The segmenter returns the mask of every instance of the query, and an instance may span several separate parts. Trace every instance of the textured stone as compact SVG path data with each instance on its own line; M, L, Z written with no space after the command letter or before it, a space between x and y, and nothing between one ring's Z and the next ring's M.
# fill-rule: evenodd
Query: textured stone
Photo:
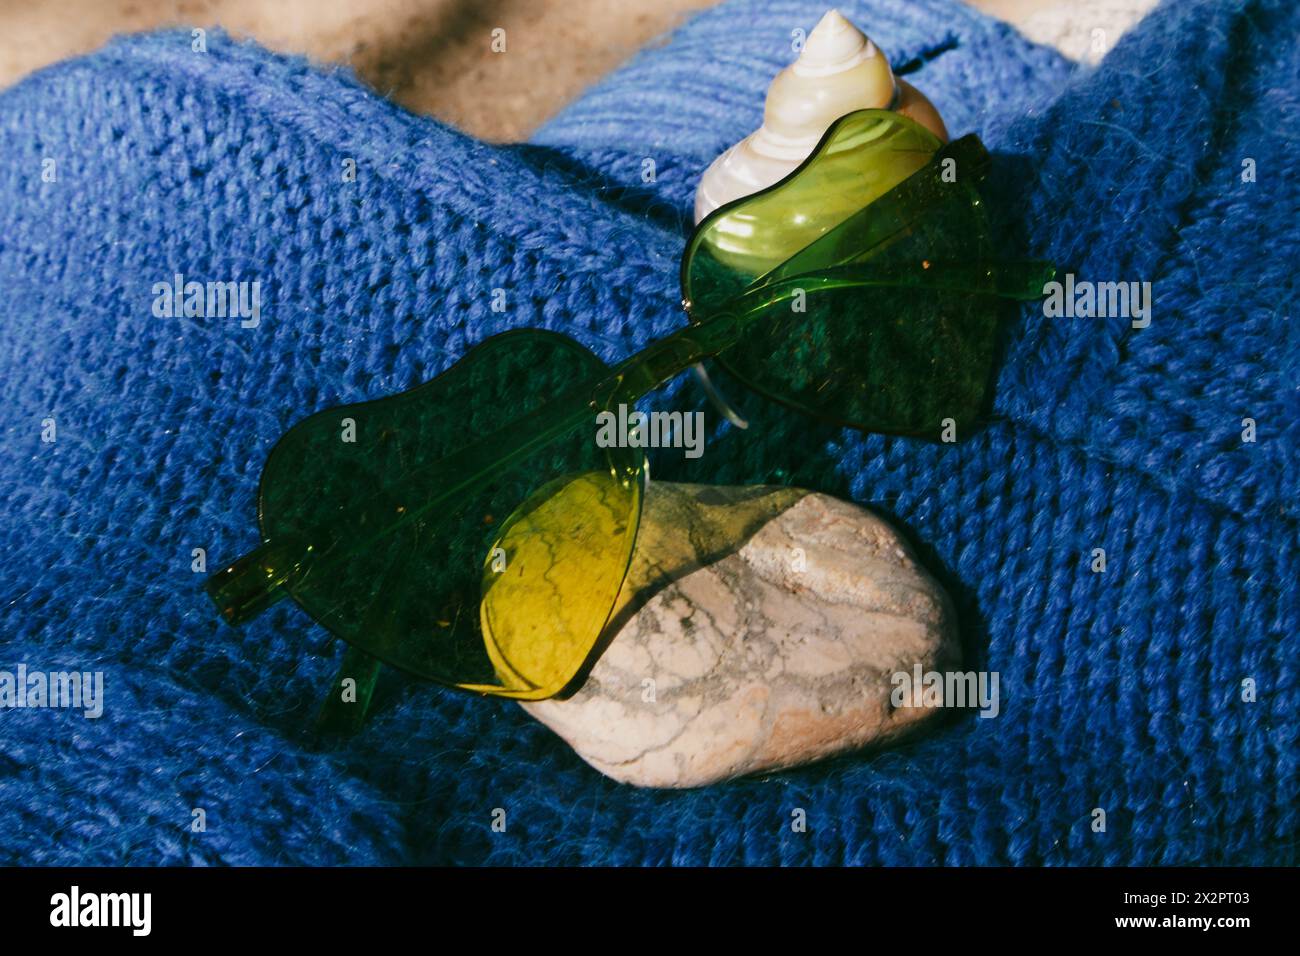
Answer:
M613 637L573 696L521 705L566 740L585 761L614 779L641 786L692 787L750 773L794 766L857 748L885 743L938 714L934 708L891 706L893 673L957 668L960 659L952 604L938 584L920 567L903 538L884 520L861 508L824 495L786 488L727 488L651 482L647 493L642 528L620 606L606 633Z

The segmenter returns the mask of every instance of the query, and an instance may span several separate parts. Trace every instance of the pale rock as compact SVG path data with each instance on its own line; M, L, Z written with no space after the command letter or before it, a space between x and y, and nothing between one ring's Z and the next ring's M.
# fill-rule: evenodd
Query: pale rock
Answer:
M885 521L863 508L820 494L785 487L729 488L652 482L647 492L641 530L618 610L606 631L608 644L577 691L569 698L522 703L523 708L564 738L587 763L615 780L646 787L693 787L752 773L796 766L851 750L888 743L938 715L936 707L892 705L893 674L953 670L961 664L954 611L946 594L917 562L904 538Z

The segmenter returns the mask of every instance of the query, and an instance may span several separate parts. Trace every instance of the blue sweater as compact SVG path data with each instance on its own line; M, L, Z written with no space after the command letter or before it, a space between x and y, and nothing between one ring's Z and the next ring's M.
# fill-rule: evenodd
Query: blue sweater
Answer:
M744 434L722 427L686 479L719 483L790 482L863 502L901 526L957 601L969 666L1000 672L1002 710L995 720L963 715L900 749L688 792L640 791L605 780L517 707L386 674L368 727L351 741L321 748L304 731L343 651L289 602L238 632L219 624L192 565L200 548L214 565L254 546L256 480L272 442L308 411L392 393L433 376L490 333L529 325L567 331L613 360L678 326L677 268L697 177L716 153L758 124L766 82L791 58L790 29L814 25L826 0L735 0L702 15L587 93L522 147L492 147L393 106L346 75L210 33L206 53L193 52L188 31L135 36L40 72L0 95L0 669L103 671L104 716L54 709L0 709L0 863L863 863L926 864L1296 863L1298 686L1296 269L1300 254L1300 11L1294 2L1169 2L1122 40L1097 69L1081 69L950 0L862 0L843 7L937 103L953 132L978 131L998 157L991 188L1007 249L1049 257L1082 280L1152 282L1150 326L1119 318L1049 318L1030 306L1009 327L989 425L957 446L856 434L735 394L756 425ZM156 283L258 280L261 322L154 314ZM699 392L682 378L659 401L701 408ZM793 808L807 811L807 833L789 828ZM492 289L506 289L508 310L492 311ZM493 809L507 810L506 832L492 832ZM655 183L642 182L643 159L655 159Z

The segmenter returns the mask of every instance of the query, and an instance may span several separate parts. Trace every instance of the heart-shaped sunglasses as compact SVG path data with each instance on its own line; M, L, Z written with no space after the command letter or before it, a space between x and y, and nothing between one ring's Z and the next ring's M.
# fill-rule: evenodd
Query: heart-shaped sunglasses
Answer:
M1046 262L995 260L979 185L990 157L974 135L944 145L923 127L890 111L862 110L838 120L799 169L770 188L721 207L702 221L687 243L680 274L687 322L681 330L612 367L569 336L541 330L515 330L487 338L441 375L402 394L316 413L291 428L271 451L258 488L262 545L209 578L206 587L226 620L237 625L286 595L351 648L336 683L351 679L357 707L341 708L339 685L324 711L327 724L355 726L364 712L381 662L465 691L537 700L561 693L588 664L620 596L637 536L647 470L643 449L598 442L597 416L634 403L693 364L713 357L756 392L816 417L867 431L937 437L946 419L961 430L979 416L991 376L1000 301L1037 299L1054 272Z

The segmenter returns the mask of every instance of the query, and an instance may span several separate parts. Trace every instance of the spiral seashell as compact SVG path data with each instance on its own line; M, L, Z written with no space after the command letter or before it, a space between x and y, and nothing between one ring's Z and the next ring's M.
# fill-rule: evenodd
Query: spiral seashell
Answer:
M697 223L716 207L766 188L788 175L811 153L829 126L843 115L864 108L893 109L926 127L946 142L948 134L936 109L917 89L893 76L887 60L873 42L834 8L826 13L808 37L796 61L777 75L767 91L763 123L760 128L717 158L705 173L696 192L695 219Z

